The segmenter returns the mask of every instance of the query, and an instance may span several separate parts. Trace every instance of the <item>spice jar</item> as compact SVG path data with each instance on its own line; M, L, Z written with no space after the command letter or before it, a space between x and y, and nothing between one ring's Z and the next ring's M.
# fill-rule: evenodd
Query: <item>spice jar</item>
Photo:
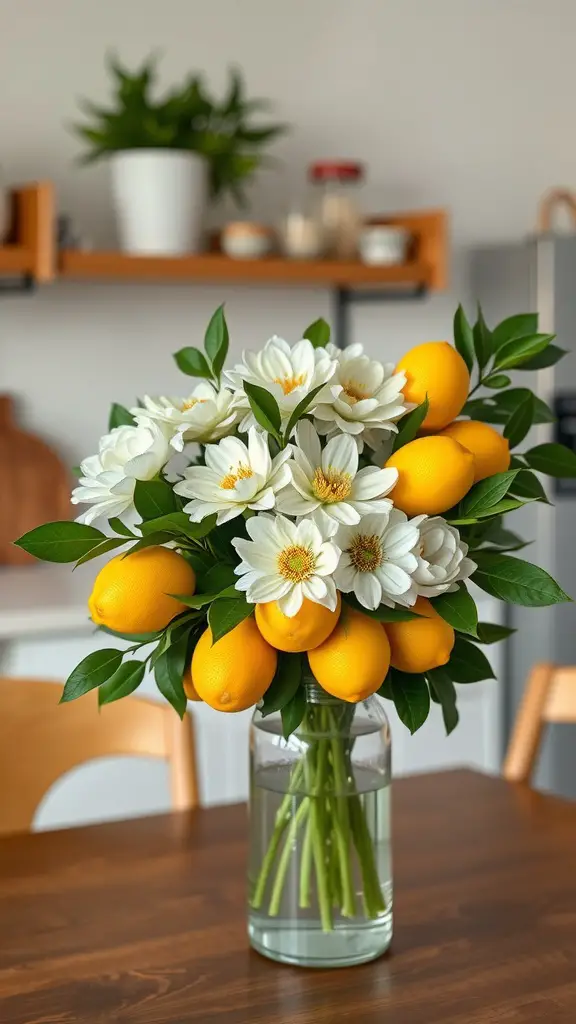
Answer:
M361 225L361 216L356 197L357 189L363 178L363 168L361 164L349 161L331 162L323 161L312 164L309 169L309 177L320 192L317 208L317 214L321 235L324 255L336 259L351 259L357 256L358 240Z

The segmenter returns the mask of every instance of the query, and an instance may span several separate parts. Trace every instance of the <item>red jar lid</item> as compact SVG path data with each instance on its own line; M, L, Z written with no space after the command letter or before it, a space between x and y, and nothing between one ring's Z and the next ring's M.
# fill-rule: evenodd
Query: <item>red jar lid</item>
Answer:
M310 165L309 170L309 176L312 181L355 181L359 180L363 177L364 169L363 165L359 162L347 161L319 161Z

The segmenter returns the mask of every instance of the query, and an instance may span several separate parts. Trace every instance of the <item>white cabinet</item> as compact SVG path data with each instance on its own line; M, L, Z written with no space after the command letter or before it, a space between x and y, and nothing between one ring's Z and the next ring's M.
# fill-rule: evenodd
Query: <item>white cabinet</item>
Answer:
M85 600L90 581L86 572L72 578L68 567L42 567L0 572L0 642L3 674L64 681L73 666L91 651L110 644L110 638L94 630L86 617ZM488 771L498 771L500 752L500 694L501 678L499 650L493 646L488 652L499 680L459 687L460 727L446 739L439 707L434 704L427 724L413 737L398 720L392 705L387 708L392 725L394 774L435 770L464 764ZM35 827L44 828L164 811L169 808L168 774L165 765L151 759L109 758L80 767L58 782L39 809ZM198 703L192 706L197 727L202 799L207 804L238 801L247 796L247 732L251 711L227 716ZM495 620L496 603L487 599L481 606L481 618ZM143 682L141 692L162 701L151 676Z

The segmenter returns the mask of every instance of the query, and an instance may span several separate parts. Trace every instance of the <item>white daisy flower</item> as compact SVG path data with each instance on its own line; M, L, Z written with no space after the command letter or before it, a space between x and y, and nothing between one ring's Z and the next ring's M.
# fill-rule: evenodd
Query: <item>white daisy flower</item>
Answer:
M133 507L133 498L136 480L146 481L154 478L170 459L172 453L165 435L156 423L150 421L133 426L126 425L115 428L100 439L98 454L85 459L81 464L81 475L78 486L72 491L71 504L87 504L92 506L78 517L78 521L89 525L100 517L110 518L121 516Z
M339 351L332 345L327 346L328 354L337 359L336 371L330 385L339 385L338 393L329 401L324 401L323 392L318 395L319 400L314 411L318 431L330 437L343 432L354 436L360 452L365 443L374 448L390 432L397 432L396 421L414 406L405 403L402 388L407 384L404 372L394 373L394 363L383 364L363 354L363 346L358 343Z
M380 469L374 466L358 470L358 450L351 435L341 434L329 440L323 452L318 434L310 422L305 419L298 424L292 460L288 463L292 476L291 483L278 495L277 506L280 511L293 516L310 516L323 525L356 524L367 514L389 512L393 502L385 497L397 483L398 473L395 469Z
M418 594L428 598L433 598L447 591L457 590L456 584L469 578L478 566L473 560L467 557L468 545L460 539L459 531L440 517L429 518L423 515L412 519L411 523L419 526L420 540L418 551L418 565L413 575Z
M217 389L211 382L201 381L186 398L165 396L154 397L144 396L143 407L137 407L130 410L138 422L148 419L164 425L167 433L172 435L170 442L176 451L182 452L185 443L195 442L202 443L214 442L233 432L238 421L239 415L234 406L234 394L226 388Z
M412 576L418 565L417 551L420 540L420 531L414 520L408 521L406 514L393 508L389 514L365 516L357 526L342 526L334 538L342 553L334 577L337 588L344 593L353 592L360 603L368 609L374 610L382 604L392 608L395 604L410 606L415 603L417 595Z
M274 516L262 513L246 521L246 528L251 539L236 538L232 542L242 560L234 571L241 577L236 584L236 589L246 592L247 601L254 603L277 601L280 609L286 615L292 618L300 609L305 598L335 611L337 604L337 593L332 575L338 563L340 550L313 521L306 519L297 524L281 515Z
M312 390L330 380L334 374L336 362L324 348L315 349L309 340L303 338L292 347L282 338L275 336L267 341L263 349L258 352L243 351L242 362L231 371L225 373L226 380L236 393L236 406L243 414L239 429L244 432L255 423L246 394L243 389L245 381L261 386L271 393L278 403L284 425L299 402ZM336 387L319 393L311 403L310 412L314 409L318 401L322 400L330 402L340 388Z
M192 522L198 522L208 515L218 513L217 524L221 525L241 514L247 509L258 510L274 508L277 492L290 481L290 472L286 465L291 453L290 445L271 460L266 435L251 427L248 438L248 445L237 438L224 438L216 445L207 445L205 452L206 466L191 466L185 472L183 480L174 486L175 492L192 500L184 507Z

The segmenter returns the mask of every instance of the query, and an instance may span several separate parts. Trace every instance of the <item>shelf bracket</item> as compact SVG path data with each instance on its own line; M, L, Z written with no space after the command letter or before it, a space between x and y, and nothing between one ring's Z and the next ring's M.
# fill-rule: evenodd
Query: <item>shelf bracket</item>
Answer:
M382 303L390 301L411 301L425 297L427 293L427 288L425 284L419 284L413 288L407 289L352 289L345 287L335 288L333 292L334 306L335 344L341 348L345 348L350 342L350 307L356 304L371 303Z
M35 288L36 283L34 277L31 273L26 273L17 279L4 279L0 278L0 296L8 294L19 294L32 292Z

